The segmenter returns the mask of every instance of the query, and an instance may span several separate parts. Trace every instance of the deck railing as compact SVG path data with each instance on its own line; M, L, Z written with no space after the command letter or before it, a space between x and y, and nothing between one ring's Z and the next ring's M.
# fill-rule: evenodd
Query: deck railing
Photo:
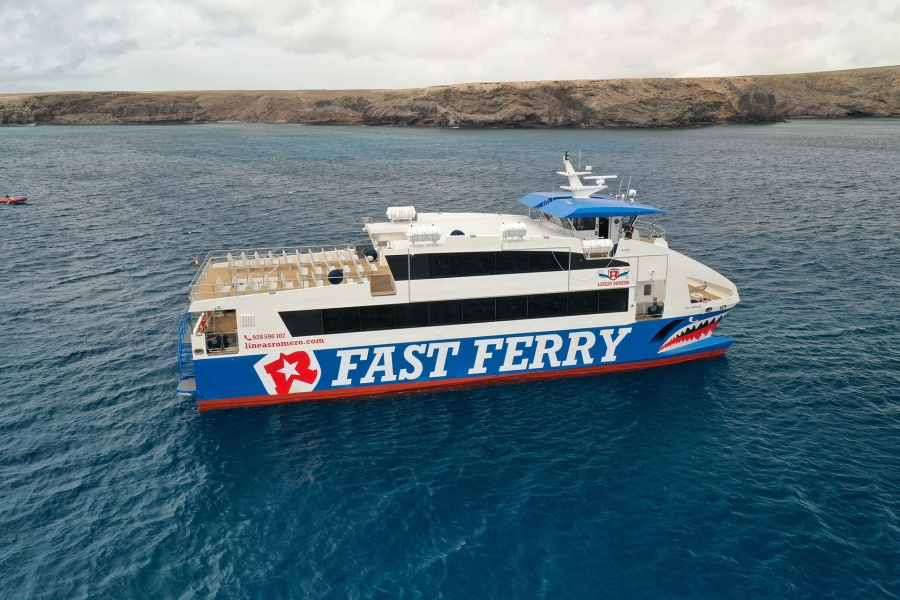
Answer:
M665 238L665 232L664 228L654 223L647 223L639 221L636 221L634 225L635 231L635 235L642 240L646 240L652 242L658 238Z
M210 251L202 262L190 285L190 299L194 300L200 297L215 298L233 295L232 290L240 295L266 293L282 290L323 286L331 270L340 269L349 282L367 282L372 274L363 264L368 259L362 254L369 246L360 243L322 246L294 246L288 247L222 250ZM214 279L210 272L214 269L223 269L223 275ZM290 278L284 274L289 271Z

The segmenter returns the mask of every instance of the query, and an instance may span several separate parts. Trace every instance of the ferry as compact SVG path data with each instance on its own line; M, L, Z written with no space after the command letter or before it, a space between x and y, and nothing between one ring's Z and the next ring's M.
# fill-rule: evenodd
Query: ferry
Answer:
M359 397L372 397L633 370L721 356L733 340L712 335L725 314L740 302L737 287L720 273L670 248L655 216L665 212L636 200L634 189L604 194L615 175L595 175L590 166L577 171L566 152L560 172L569 182L556 191L531 193L518 200L529 209L518 214L419 212L412 206L387 206L385 220L363 219L366 242L313 247L309 246L212 251L206 256L189 287L190 306L178 326L178 393L194 396L200 410Z

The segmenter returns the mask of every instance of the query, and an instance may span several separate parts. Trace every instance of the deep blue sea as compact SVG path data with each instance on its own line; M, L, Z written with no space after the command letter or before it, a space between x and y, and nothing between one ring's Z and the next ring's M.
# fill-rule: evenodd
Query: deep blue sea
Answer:
M900 120L868 119L663 130L477 130L241 125L0 128L0 194L29 195L27 206L0 206L0 336L0 599L154 598L385 598L389 599L622 598L897 598L900 589ZM300 404L199 414L192 399L176 396L176 329L198 259L213 249L361 241L361 216L383 217L386 206L411 204L420 210L519 211L518 197L565 183L555 173L566 150L598 171L629 175L642 200L669 211L661 220L671 246L719 270L739 285L743 301L716 331L735 340L725 358L630 373L379 400Z

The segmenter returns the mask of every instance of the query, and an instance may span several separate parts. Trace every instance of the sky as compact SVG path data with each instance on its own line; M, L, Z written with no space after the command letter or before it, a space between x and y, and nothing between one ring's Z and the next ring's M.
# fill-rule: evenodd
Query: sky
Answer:
M639 0L635 1L479 0L0 0L0 22L6 43L0 56L0 93L125 90L132 91L200 90L391 89L473 82L754 75L813 72L900 64L900 0Z

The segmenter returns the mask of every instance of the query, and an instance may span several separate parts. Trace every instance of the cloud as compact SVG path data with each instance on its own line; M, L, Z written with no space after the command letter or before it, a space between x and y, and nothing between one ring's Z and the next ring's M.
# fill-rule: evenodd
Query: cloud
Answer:
M726 0L719 2L646 0L605 2L534 0L170 0L124 2L109 0L89 0L79 6L60 0L7 0L0 8L5 33L16 40L15 52L0 55L0 91L97 90L383 88L411 87L477 81L702 76L787 73L900 64L900 7L892 0L862 0L850 5L829 0Z

